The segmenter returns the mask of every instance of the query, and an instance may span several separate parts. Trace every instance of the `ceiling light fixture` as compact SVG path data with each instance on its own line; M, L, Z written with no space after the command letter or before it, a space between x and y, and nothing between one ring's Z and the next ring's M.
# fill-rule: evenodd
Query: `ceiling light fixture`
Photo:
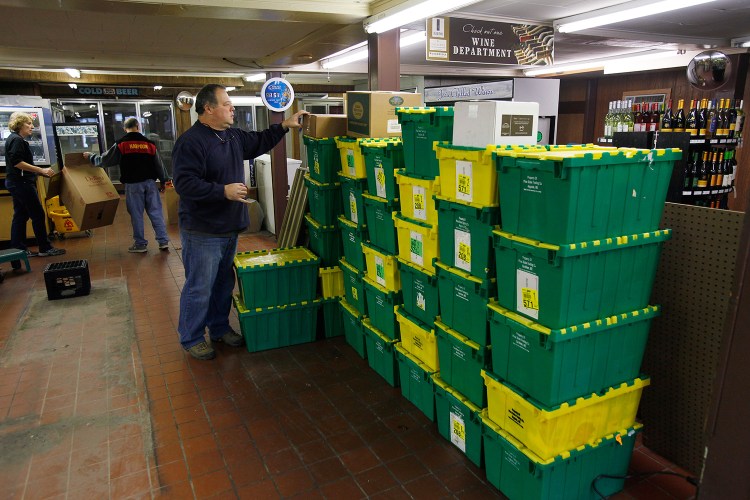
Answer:
M266 79L266 73L258 73L256 74L248 74L243 77L244 80L248 82L254 82L265 81Z
M382 33L407 24L451 11L457 10L462 7L475 3L480 0L411 0L402 3L396 7L391 8L367 18L363 23L365 30L369 33Z
M590 71L602 71L606 74L614 74L620 72L629 72L628 68L651 61L665 60L676 56L676 51L659 51L636 55L591 61L582 61L573 63L556 65L524 70L524 75L528 77ZM691 55L680 55L679 64L686 58L689 60ZM674 64L669 64L662 67L674 67ZM661 65L657 64L656 67L649 69L657 69ZM622 67L622 71L617 70Z
M232 86L228 86L225 88L226 92L230 92L236 90L236 87Z
M716 0L665 0L653 2L653 0L637 0L610 7L596 10L579 15L557 20L553 23L559 32L569 33L639 18L711 2Z
M65 68L64 71L72 77L77 79L81 77L81 74L79 70L72 68Z
M369 54L368 42L364 42L334 54L325 59L321 64L323 69L331 69L345 65L354 62L367 59ZM407 35L400 38L399 45L402 48L422 42L426 39L426 31L419 31Z
M77 84L73 83L70 83L68 84L71 89L77 89Z
M162 90L160 89L164 88L160 85L156 85L153 87L154 91Z

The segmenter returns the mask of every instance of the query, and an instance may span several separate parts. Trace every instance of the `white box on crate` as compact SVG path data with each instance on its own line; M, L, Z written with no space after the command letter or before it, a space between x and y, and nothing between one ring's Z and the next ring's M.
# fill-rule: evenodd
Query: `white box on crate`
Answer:
M533 145L537 144L539 104L535 102L488 101L463 101L455 103L454 112L453 145L485 148L488 145Z

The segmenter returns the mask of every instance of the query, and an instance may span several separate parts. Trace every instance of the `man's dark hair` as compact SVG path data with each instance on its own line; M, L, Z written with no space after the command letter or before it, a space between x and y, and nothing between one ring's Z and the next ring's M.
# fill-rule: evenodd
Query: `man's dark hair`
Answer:
M196 97L195 104L196 114L201 115L204 113L206 104L213 106L218 106L218 101L216 97L216 89L226 89L225 86L218 84L207 84L199 91Z
M138 119L134 117L130 117L124 121L123 128L126 129L137 128L139 127L139 123Z

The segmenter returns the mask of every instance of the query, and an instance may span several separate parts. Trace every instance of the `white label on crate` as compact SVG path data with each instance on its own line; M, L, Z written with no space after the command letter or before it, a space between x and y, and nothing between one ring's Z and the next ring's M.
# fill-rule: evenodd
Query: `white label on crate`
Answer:
M504 450L504 460L509 464L515 468L515 469L520 470L520 462L517 456L513 453L507 450Z
M424 262L423 235L416 231L410 231L410 261L420 266L424 266Z
M457 229L454 230L455 248L455 252L454 261L455 267L471 272L471 233Z
M522 333L514 331L511 337L511 345L516 348L520 349L526 352L530 352L530 343Z
M378 196L384 198L386 197L386 181L384 169L381 167L375 167L374 172L375 172L376 194Z
M532 175L526 175L522 180L523 188L522 186L523 191L531 193L542 194L542 184L541 180L538 176Z
M392 133L401 133L402 131L401 125L398 120L398 119L387 120L387 133L391 134Z
M472 187L473 182L472 171L472 161L456 160L456 177L455 181L456 185L456 199L468 202L473 202Z
M383 353L385 352L384 343L380 341L379 340L376 344L376 348L378 352Z
M356 176L355 159L354 155L354 151L351 149L347 149L346 157L347 159L347 170L350 176Z
M375 266L376 274L376 282L382 286L386 286L385 272L385 268L384 259L378 255L374 255Z
M538 297L539 285L539 276L528 272L521 269L517 269L517 311L534 319L538 319L539 315L539 301Z
M351 215L350 219L355 223L358 223L358 216L356 198L353 192L350 191L349 196L350 213Z
M422 382L423 380L423 376L421 370L416 369L411 367L410 371L410 375L411 379L417 382Z
M454 287L454 293L456 297L457 298L466 302L469 302L469 293L465 286L461 284L456 284Z
M453 345L453 358L465 361L466 355L466 353L458 346Z
M426 310L426 302L425 297L421 292L417 292L416 297L416 307L424 311Z
M413 212L414 218L425 221L427 220L426 205L426 188L418 186L413 186L412 191L412 200Z
M466 431L463 419L458 415L452 412L450 414L450 420L451 442L463 452L466 453Z

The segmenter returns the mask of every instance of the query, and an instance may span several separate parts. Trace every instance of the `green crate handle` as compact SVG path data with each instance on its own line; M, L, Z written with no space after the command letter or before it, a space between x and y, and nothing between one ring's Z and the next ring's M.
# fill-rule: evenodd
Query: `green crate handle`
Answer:
M432 380L434 384L469 408L469 416L472 421L480 422L479 416L482 410L463 395L450 386L439 377L439 372L432 376Z
M351 230L355 230L360 233L367 231L367 225L363 223L360 227L355 223L351 221L344 215L339 215L338 219L340 228L345 229L341 226L346 226L347 229Z
M322 189L334 190L341 187L341 183L329 183L327 184L319 182L312 178L309 173L304 175L304 182L317 188Z
M399 206L400 204L399 198L395 198L390 201L384 198L374 195L373 195L368 192L364 192L366 193L362 193L363 198L364 198L381 203L386 206L386 209L393 209ZM394 170L394 177L396 177L396 173Z
M473 350L472 357L477 358L477 353L481 351L484 348L478 344L454 329L452 329L447 325L439 321L435 321L436 330L439 331L441 330L448 335L452 336L457 340L468 346ZM491 349L491 345L486 346L488 350Z
M409 268L414 271L418 271L427 276L429 281L431 285L435 284L437 277L435 273L427 269L420 267L397 256L398 266L400 268L404 266ZM436 265L440 264L439 260L434 262L435 266Z
M241 270L243 267L238 257L244 255L265 255L271 253L278 253L289 250L303 250L309 254L308 258L290 260L279 263L264 263L253 266L253 268L273 267L274 266L278 267L295 264L317 262L315 263L320 263L320 258L305 247L285 247L268 250L267 249L243 252L237 253L233 260L234 267Z
M336 136L320 138L313 137L311 136L303 135L303 142L308 143L318 142L319 143L323 143L324 140L326 144L333 144L337 138L340 138L344 136Z
M492 285L498 280L495 278L484 280L474 276L462 269L449 266L441 261L434 262L434 266L443 270L446 272L454 274L466 280L471 281L474 285L476 294L477 293L481 292L483 288L487 290L487 296ZM489 286L484 286L486 281Z

